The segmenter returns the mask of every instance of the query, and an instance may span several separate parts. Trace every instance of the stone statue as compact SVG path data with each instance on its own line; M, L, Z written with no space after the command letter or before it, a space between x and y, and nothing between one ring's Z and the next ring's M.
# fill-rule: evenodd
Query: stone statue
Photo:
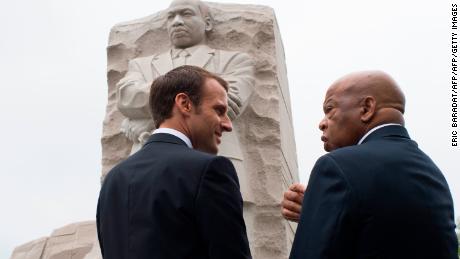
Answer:
M150 87L154 79L174 68L185 64L199 66L218 74L229 83L229 108L228 115L233 120L239 115L252 91L254 80L254 67L251 59L247 54L239 52L214 49L206 45L206 33L212 30L213 26L208 7L200 1L192 0L174 0L167 11L167 18L166 25L170 42L172 46L168 51L150 56L133 59L129 63L129 68L125 77L121 79L117 85L118 89L117 96L117 107L122 114L127 117L122 124L122 132L134 143L131 153L136 152L147 139L153 129L154 125L148 110L148 99ZM236 132L232 132L225 135L220 148L220 154L239 161L243 159Z
M121 130L133 143L131 154L139 150L148 138L155 127L149 112L148 105L150 87L154 79L181 65L192 65L199 66L217 74L229 83L228 102L228 115L232 121L242 112L251 93L254 85L254 65L249 55L241 52L214 49L206 45L206 34L213 29L212 20L208 7L203 2L195 0L174 0L166 12L166 26L171 46L167 51L149 56L134 59L129 62L128 71L124 77L117 83L117 106L119 110L126 118L122 123ZM222 137L222 142L219 148L219 154L230 159L238 172L243 197L246 202L253 202L244 172L243 157L238 136L238 129L224 133Z
M275 259L287 258L293 237L295 225L289 223L281 217L279 197L290 184L298 180L295 144L293 132L290 99L282 44L273 9L264 6L212 3L193 0L174 0L167 9L142 18L117 24L111 30L108 49L108 102L102 140L103 164L102 178L119 162L138 149L154 127L147 108L149 90L151 82L160 75L182 64L199 66L218 74L230 83L229 114L233 124L233 132L224 134L218 153L231 159L237 171L244 203L244 215L253 258Z
M168 9L142 18L117 24L111 29L107 50L107 72L108 94L106 114L103 124L102 145L102 178L117 164L138 148L153 127L148 114L144 107L147 101L148 88L152 80L172 68L182 64L197 65L219 74L229 82L231 87L229 116L233 119L233 134L223 134L221 154L229 157L237 169L244 201L244 215L253 259L287 259L294 235L295 224L287 222L280 214L280 198L283 192L294 182L299 182L293 130L289 89L282 42L274 11L268 6L213 3L188 0L182 1L175 0ZM19 247L13 254L14 259L55 259L78 258L93 259L100 258L94 222L90 225L84 224L58 231L49 237L31 242Z
M176 67L183 65L192 65L199 66L219 75L229 83L228 102L228 115L233 122L243 110L254 86L254 63L248 54L236 51L230 51L214 49L206 45L206 34L213 29L212 18L207 5L197 0L174 0L166 11L166 26L171 46L167 51L149 56L134 59L129 62L127 74L117 83L117 109L127 118L122 121L121 130L133 143L131 154L139 150L145 142L149 138L154 126L148 107L150 87L154 79ZM229 158L235 167L239 177L243 199L247 202L253 202L244 171L243 157L238 136L238 129L224 133L222 137L222 143L219 147L219 155Z

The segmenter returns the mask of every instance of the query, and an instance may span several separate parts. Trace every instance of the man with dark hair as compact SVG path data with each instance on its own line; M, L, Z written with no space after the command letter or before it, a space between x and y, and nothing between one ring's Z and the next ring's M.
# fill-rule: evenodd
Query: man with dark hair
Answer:
M231 120L235 119L244 111L248 99L252 92L254 83L254 63L248 54L237 51L229 51L211 48L207 43L207 34L213 30L212 18L207 5L200 0L173 0L166 12L166 19L165 23L172 49L162 53L157 53L151 56L136 58L130 61L127 73L117 84L117 108L127 118L123 121L121 129L129 139L133 142L132 153L136 152L144 143L154 128L154 123L151 119L148 110L148 97L151 84L156 78L181 65L189 65L198 66L217 74L228 82L228 115ZM243 172L243 155L239 145L238 134L234 131L224 136L219 155L225 156L232 160L239 171Z
M255 69L253 60L249 54L233 50L225 50L212 47L208 45L208 36L214 29L213 19L208 6L204 2L197 0L173 0L164 13L165 20L164 24L170 43L170 49L163 52L156 52L150 56L137 57L129 61L128 70L124 76L117 84L117 108L125 118L122 123L121 130L132 143L131 154L135 153L148 140L151 133L155 128L155 122L151 119L149 111L149 93L152 82L160 76L177 67L184 65L198 66L218 75L228 82L228 106L227 113L231 121L235 121L245 110L254 88L255 79L254 74ZM230 132L222 136L218 155L226 157L231 160L237 172L241 185L241 191L245 202L254 203L255 201L249 185L249 180L246 171L244 151L237 128Z
M227 115L227 83L219 77L198 67L188 66L181 66L157 78L152 84L150 94L150 110L157 124L157 128L142 149L117 166L108 173L101 189L97 211L97 224L99 241L104 258L137 258L141 259L148 258L164 259L203 258L227 259L251 258L243 216L242 199L237 175L232 164L226 157L216 156L222 133L232 131L232 124Z
M195 106L199 106L202 95L202 86L207 79L214 79L228 92L228 83L218 76L203 69L199 69L198 67L188 66L184 66L179 69L175 69L171 71L164 76L159 77L156 81L153 82L150 93L149 100L150 112L155 123L155 127L158 128L161 123L172 116L172 112L171 108L174 103L175 95L179 92L183 92L187 94L191 101Z
M455 234L453 203L447 182L441 172L427 155L420 150L415 142L411 140L404 126L405 97L395 81L387 74L377 71L366 71L351 74L339 79L328 89L323 106L325 116L319 124L325 151L331 152L318 159L312 171L307 188L299 184L293 184L285 194L282 203L282 213L285 218L295 221L299 221L290 257L292 259L313 259L326 258L330 259L379 258L403 259L416 258L457 259L457 241Z

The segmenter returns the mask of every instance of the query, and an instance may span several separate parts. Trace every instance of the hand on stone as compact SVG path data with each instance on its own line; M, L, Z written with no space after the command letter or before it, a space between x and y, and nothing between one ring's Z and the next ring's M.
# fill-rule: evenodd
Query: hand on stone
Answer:
M231 121L232 120L233 121L240 113L240 112L242 105L242 101L238 94L238 88L234 86L230 86L230 88L228 92L228 111L227 113Z
M282 206L281 211L284 218L291 221L295 222L299 222L301 212L304 195L306 188L307 187L299 183L294 183L296 184L292 184L286 192L284 192L284 197L281 203Z
M121 130L125 135L125 136L133 142L136 143L140 142L140 141L139 137L144 133L150 133L154 127L154 124L152 119L134 119L136 120L125 119L122 124L121 129Z

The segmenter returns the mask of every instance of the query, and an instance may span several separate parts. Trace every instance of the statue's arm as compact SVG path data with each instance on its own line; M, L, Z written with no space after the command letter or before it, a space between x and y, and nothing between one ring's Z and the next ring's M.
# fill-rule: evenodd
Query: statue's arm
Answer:
M233 55L232 55L225 67L221 75L223 79L227 81L229 85L228 99L229 103L229 109L228 113L229 117L233 120L242 112L246 104L248 99L253 92L255 79L254 76L254 63L252 58L246 53L237 52Z
M122 122L121 131L125 134L127 138L136 143L141 141L140 138L144 132L149 132L155 127L149 111L149 94L151 83L146 80L141 68L142 63L135 59L130 61L128 71L124 77L117 83L117 109L127 118Z
M141 65L136 59L129 61L129 66L128 71L124 77L118 82L117 87L117 106L120 112L125 116L130 119L149 119L151 118L148 105L149 101L149 94L151 82L147 82L142 72Z

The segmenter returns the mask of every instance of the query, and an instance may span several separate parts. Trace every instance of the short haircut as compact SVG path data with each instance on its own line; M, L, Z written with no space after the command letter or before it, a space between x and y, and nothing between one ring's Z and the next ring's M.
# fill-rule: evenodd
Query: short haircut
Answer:
M174 105L177 94L184 93L189 97L194 106L199 106L202 98L202 89L206 80L209 79L215 79L228 93L228 83L220 77L202 68L195 66L184 65L176 68L161 76L154 80L151 86L149 100L150 111L156 128L167 119L172 117L172 109Z

